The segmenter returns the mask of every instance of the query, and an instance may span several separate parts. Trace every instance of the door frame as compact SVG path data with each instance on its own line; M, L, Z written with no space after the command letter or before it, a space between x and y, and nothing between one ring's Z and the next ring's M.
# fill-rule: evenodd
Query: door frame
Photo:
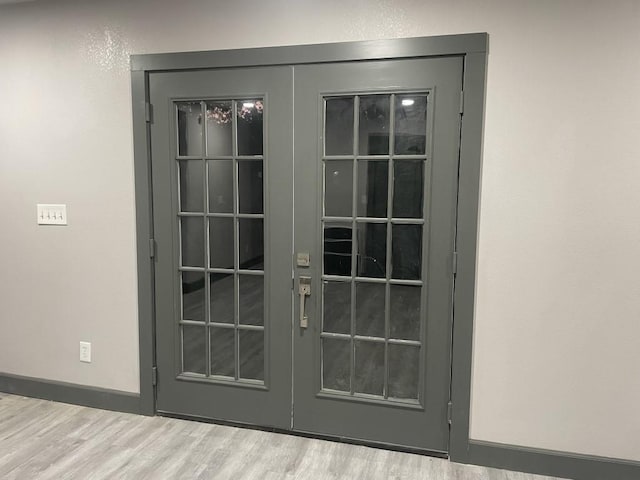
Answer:
M451 371L451 422L449 456L453 460L466 458L469 445L469 427L478 222L488 39L487 33L466 34L398 39L197 52L131 55L131 77L133 122L138 298L140 393L140 411L150 416L156 414L155 393L155 319L154 262L155 252L151 174L150 124L153 120L153 112L149 102L149 73L160 71L327 63L354 61L459 56L463 58L463 92L460 108L462 114L459 162L455 270Z

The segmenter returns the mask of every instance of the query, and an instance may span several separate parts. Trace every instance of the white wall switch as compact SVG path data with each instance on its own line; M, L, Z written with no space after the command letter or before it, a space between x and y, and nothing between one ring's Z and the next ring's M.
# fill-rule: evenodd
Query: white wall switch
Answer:
M65 204L37 204L37 223L40 225L67 225L67 213Z
M91 343L82 341L80 343L80 361L83 362L87 363L91 363Z

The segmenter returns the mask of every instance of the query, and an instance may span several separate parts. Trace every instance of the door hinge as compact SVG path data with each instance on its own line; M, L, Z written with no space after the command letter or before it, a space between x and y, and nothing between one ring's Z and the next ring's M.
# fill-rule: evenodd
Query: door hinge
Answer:
M145 104L145 119L147 123L152 123L153 113L153 105L147 102Z
M453 424L452 423L452 403L450 400L447 405L447 420L449 425Z
M155 258L156 254L156 243L154 239L149 239L149 254L150 258Z
M464 113L464 91L462 90L461 89L460 96L459 113L462 114Z
M458 264L458 252L453 251L452 262L452 271L454 275L457 274Z
M152 384L153 386L157 386L158 377L157 372L157 366L153 366L152 369Z

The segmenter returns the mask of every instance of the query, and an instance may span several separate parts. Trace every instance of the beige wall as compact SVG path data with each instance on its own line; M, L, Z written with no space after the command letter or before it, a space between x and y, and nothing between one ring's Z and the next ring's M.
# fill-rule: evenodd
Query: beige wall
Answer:
M0 199L2 203L0 245L0 371L134 392L138 392L135 231L131 116L128 55L134 53L214 49L461 33L488 31L490 36L478 270L471 435L474 439L640 460L640 269L640 94L640 4L637 0L561 1L486 0L268 1L67 1L49 0L0 7ZM70 225L64 229L35 226L35 203L67 203ZM94 363L78 363L78 341L93 341Z

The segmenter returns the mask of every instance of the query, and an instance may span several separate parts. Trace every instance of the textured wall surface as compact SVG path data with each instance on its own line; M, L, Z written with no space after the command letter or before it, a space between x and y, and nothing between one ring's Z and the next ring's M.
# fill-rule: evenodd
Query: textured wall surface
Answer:
M640 347L640 222L636 221L640 207L640 97L636 91L640 81L640 4L636 1L413 0L243 1L76 1L48 0L0 6L0 200L3 205L0 244L0 371L133 392L139 390L132 134L128 54L199 50L447 34L485 31L490 34L476 311L471 435L473 439L640 460ZM68 228L36 227L35 203L68 203ZM78 363L78 340L93 341L93 364Z

